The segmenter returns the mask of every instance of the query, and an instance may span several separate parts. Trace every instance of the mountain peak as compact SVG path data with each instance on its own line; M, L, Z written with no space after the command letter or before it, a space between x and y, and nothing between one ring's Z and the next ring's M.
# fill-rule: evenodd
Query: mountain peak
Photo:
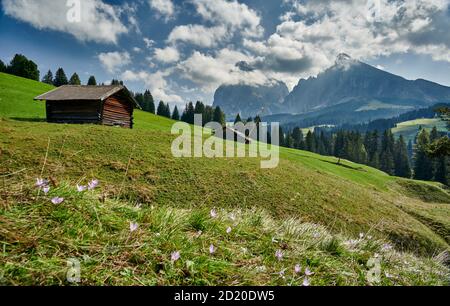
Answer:
M335 63L340 66L345 65L354 61L351 56L345 53L340 53L337 57Z
M344 68L345 70L349 69L352 65L358 63L358 61L354 59L349 55L345 53L342 53L338 55L335 62L335 66L340 68Z

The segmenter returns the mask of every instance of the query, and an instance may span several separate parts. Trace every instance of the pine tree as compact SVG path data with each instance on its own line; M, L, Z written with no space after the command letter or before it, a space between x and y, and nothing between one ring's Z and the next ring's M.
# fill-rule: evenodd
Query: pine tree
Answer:
M220 107L216 107L214 110L213 119L213 121L219 123L223 125L225 124L225 116Z
M381 143L380 166L380 170L381 170L391 175L395 175L394 149L395 141L392 133L390 129L384 132Z
M196 115L197 114L201 114L203 115L205 111L205 107L203 103L199 101L197 101L195 107L194 111Z
M69 84L68 83L67 77L63 69L61 68L59 68L56 73L55 75L54 82L54 86L59 87L65 85Z
M136 101L141 107L145 112L144 101L144 97L142 93L136 93L134 97Z
M81 82L79 77L77 73L74 73L71 77L69 83L69 85L81 85Z
M88 80L88 81L87 85L90 86L97 86L97 82L95 77L94 76L90 76Z
M166 116L166 109L167 111L165 103L162 101L160 101L157 109L157 115L160 116Z
M436 127L435 125L430 133L430 143L432 143L440 138L439 133Z
M441 137L435 125L430 133L430 146ZM433 174L434 176L436 172L438 167L438 159L436 158L431 157L429 153L428 156L430 159L432 164L433 170ZM427 151L429 151L428 149Z
M338 165L344 156L345 152L345 135L343 131L339 131L336 136L335 139L334 149L334 153L333 155L337 157L339 159L338 161Z
M449 175L450 171L449 164L448 166L449 161L448 157L443 156L438 158L438 159L434 180L443 184L449 186Z
M180 116L177 106L175 106L172 116L172 119L178 121L180 120Z
M285 135L283 130L281 126L279 128L279 146L284 147L286 144L285 139Z
M170 119L171 117L171 111L169 103L167 103L165 109L165 114L164 116Z
M310 131L308 131L306 138L306 150L311 152L315 152L316 148L316 145L313 133Z
M150 91L148 90L146 90L143 96L143 99L145 107L145 111L155 114L155 106L154 99Z
M413 141L410 139L408 143L407 151L408 149L408 155L409 161L412 161L413 157L414 151Z
M116 85L114 86L121 85L123 86L124 85L123 81L119 81L119 80L114 79L111 81L111 85Z
M432 162L427 155L427 150L430 143L430 137L428 132L424 129L422 129L417 138L417 142L414 159L415 166L414 167L414 179L421 180L431 180L433 177L433 167Z
M205 125L213 120L214 111L212 107L210 106L205 106L205 110L203 116L203 124Z
M2 60L0 60L0 72L6 72L6 66Z
M189 103L186 108L186 122L190 124L194 124L195 116L195 110L194 106L192 102L189 102Z
M297 149L302 149L302 144L304 136L303 135L302 130L298 127L294 128L292 135L294 142L294 147Z
M44 77L43 76L42 82L48 84L53 85L54 81L53 78L53 74L51 70L50 69Z
M372 132L367 132L365 137L364 144L365 147L367 151L368 159L368 163L371 167L378 168L380 167L379 161L380 149L380 141L379 134L377 130L376 130Z
M240 114L237 114L236 118L234 122L234 124L241 122L242 122L242 120Z
M395 145L395 149L394 150L395 154L394 158L395 168L395 175L399 177L411 178L412 173L409 161L407 148L404 139L405 138L401 135L397 141Z

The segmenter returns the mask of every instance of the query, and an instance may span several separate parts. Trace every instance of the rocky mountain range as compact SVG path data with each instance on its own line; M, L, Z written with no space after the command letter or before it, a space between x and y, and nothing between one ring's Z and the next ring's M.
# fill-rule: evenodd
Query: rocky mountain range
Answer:
M254 116L264 110L263 114L269 120L278 120L283 123L287 123L305 120L309 124L336 124L364 122L381 118L396 116L414 109L427 107L439 103L450 103L450 88L442 85L421 79L412 81L356 60L345 54L341 54L337 57L335 65L316 76L300 80L298 84L289 94L285 85L279 82L277 86L262 86L254 87L246 85L222 86L216 92L214 104L224 109L229 118L234 118L238 112L243 117Z

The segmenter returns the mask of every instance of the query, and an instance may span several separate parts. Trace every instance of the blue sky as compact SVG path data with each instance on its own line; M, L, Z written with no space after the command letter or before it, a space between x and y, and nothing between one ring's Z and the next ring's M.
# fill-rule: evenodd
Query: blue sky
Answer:
M63 0L2 0L0 19L0 59L7 63L15 53L22 53L38 63L42 76L49 68L53 71L62 66L69 76L76 71L84 82L93 74L99 82L109 82L113 78L122 79L133 91L151 90L156 99L180 105L199 99L211 105L215 89L222 84L237 84L266 85L276 81L284 81L291 90L300 79L314 76L331 66L339 53L346 53L355 58L409 79L423 78L450 86L450 0L316 0L312 1L298 0L87 0ZM77 8L80 3L80 22L71 23L66 17L70 9Z

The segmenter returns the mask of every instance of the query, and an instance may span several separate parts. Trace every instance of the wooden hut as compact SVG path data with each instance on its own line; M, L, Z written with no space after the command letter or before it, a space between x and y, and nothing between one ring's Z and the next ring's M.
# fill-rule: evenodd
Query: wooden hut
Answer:
M101 86L77 86L65 85L36 97L35 100L46 100L46 106L47 122L52 123L92 124L101 124L111 126L118 126L126 128L133 128L133 114L134 108L141 108L130 92L123 85Z

